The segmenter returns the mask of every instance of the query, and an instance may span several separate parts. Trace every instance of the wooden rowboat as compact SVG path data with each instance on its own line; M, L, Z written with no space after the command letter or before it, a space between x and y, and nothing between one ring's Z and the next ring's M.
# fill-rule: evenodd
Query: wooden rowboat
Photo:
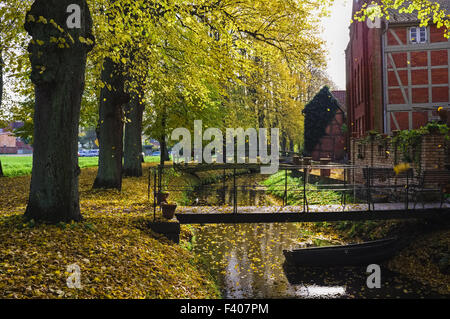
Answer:
M289 250L284 250L283 252L287 263L298 266L310 266L314 267L329 266L346 266L367 265L384 261L390 258L395 254L399 247L397 238L389 238L385 239L372 241L356 244L337 246L313 247L301 249Z

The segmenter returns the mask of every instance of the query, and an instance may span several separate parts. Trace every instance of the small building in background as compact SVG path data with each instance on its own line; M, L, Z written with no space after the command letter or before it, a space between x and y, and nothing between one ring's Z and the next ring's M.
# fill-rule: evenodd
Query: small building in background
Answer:
M329 91L328 87L324 87L305 107L303 113L305 116L305 128L304 132L305 148L305 154L311 157L314 161L318 161L322 158L328 158L335 162L343 162L347 160L346 143L347 139L346 112L346 91Z
M32 147L23 140L17 137L12 133L14 130L23 126L23 123L19 122L12 122L8 127L4 128L0 128L0 154L31 154L33 151Z

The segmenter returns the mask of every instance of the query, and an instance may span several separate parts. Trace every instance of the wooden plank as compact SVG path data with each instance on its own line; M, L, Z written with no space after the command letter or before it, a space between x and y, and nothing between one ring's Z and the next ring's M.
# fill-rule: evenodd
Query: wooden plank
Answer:
M388 104L387 107L387 111L390 112L401 112L408 111L413 110L411 111L428 110L436 110L436 103L412 103L411 105L403 104ZM445 101L444 103L440 103L440 104L444 109L448 109L450 107L450 103L445 104Z
M437 209L393 210L371 211L322 212L295 213L290 212L270 213L229 213L225 214L215 213L206 214L200 213L184 213L176 214L176 217L181 224L235 224L258 223L281 223L304 222L316 222L351 221L376 220L410 219L433 218L439 217L444 218L450 218L450 208Z
M398 72L396 66L395 62L393 58L392 54L388 54L388 58L390 59L392 67L393 67L396 78L401 90L405 103L405 104L409 105L411 102L408 98L406 94L405 89ZM388 88L389 90L389 87Z
M394 112L390 112L388 111L392 118L395 126L396 126L396 130L400 130L400 127L397 120L396 119L395 114Z
M438 50L448 50L448 48L449 44L445 42L442 42L438 43L432 43L418 44L414 44L399 46L388 46L384 49L386 53L401 52L406 52L410 51L413 52L417 51Z
M396 33L393 29L389 29L389 32L393 35L396 40L399 46L400 45L404 45Z

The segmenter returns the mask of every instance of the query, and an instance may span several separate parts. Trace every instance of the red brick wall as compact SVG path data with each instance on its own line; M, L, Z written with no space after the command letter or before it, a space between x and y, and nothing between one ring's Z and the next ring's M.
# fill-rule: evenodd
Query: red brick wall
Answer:
M381 40L382 28L369 28L365 22L355 22L350 25L350 41L346 50L347 78L346 84L347 96L347 123L349 130L359 136L363 136L366 131L373 130L383 131L383 106L382 67ZM358 3L354 2L353 12L359 11L364 1Z
M350 41L346 50L346 66L347 78L346 82L347 100L347 124L353 136L362 137L368 131L372 130L389 133L397 129L415 129L427 124L436 114L429 109L448 106L450 101L449 90L449 42L444 36L445 28L439 28L435 25L428 26L428 39L426 44L411 44L409 40L409 28L413 26L397 25L388 22L380 28L369 28L365 22L355 22L350 25ZM353 12L359 11L362 4L369 1L353 2ZM392 112L384 113L387 107L392 107ZM386 39L383 52L382 42Z
M399 26L391 25L386 33L387 41L386 61L387 68L387 105L403 105L405 112L396 111L389 113L388 123L391 131L397 129L416 129L426 124L434 114L427 111L413 111L410 107L427 107L428 109L449 104L449 63L448 50L442 48L430 49L431 44L448 43L448 41L444 36L444 28L439 29L434 25L429 26L429 37L428 44L411 44L409 40L409 30L411 26ZM395 48L393 52L389 50ZM430 90L428 84L432 86Z
M363 145L363 138L351 138L351 163L359 167L393 167L402 162L402 155L400 150L392 143L390 138L381 140L376 139ZM420 157L420 165L413 163L410 164L414 169L416 175L425 170L444 169L445 165L450 163L448 148L450 147L444 136L440 134L431 134L423 136L421 144ZM364 183L362 173L362 169L355 169L355 181L358 183ZM362 154L363 158L358 158L358 149L363 148Z
M340 161L344 159L346 151L345 149L346 143L346 139L345 135L342 131L342 126L345 122L344 116L342 112L338 112L335 117L327 127L325 131L325 136L321 138L319 142L316 146L311 154L312 160L318 161L322 158L330 158L334 161Z
M6 147L0 146L0 154L17 154L18 148L16 147Z

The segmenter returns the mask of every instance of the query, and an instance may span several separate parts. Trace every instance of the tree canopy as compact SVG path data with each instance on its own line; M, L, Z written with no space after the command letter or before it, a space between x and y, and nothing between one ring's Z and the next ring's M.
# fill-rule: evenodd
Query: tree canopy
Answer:
M416 14L418 18L421 22L421 26L426 26L431 23L436 24L438 28L446 28L446 38L450 37L450 14L442 8L443 0L382 0L380 1L368 1L364 3L361 10L355 14L355 19L362 21L368 18L372 20L377 17L389 20L393 10L400 13L409 13Z
M99 127L100 163L115 156L118 167L114 174L121 177L123 124L143 121L144 132L164 143L171 129L178 127L192 128L194 120L203 120L205 127L280 127L283 148L299 148L303 141L303 120L301 111L316 87L324 85L325 54L323 41L319 37L320 20L326 14L334 0L154 0L76 0L83 8L83 14L89 16L89 32L76 32L65 25L65 7L69 2L50 2L56 7L48 8L49 2L37 0L4 0L0 5L0 49L8 94L0 110L0 116L6 120L21 119L26 124L18 134L29 137L39 131L42 136L53 136L60 148L65 145L60 136L67 136L70 166L67 171L76 180L76 137L73 133L79 127ZM448 29L448 16L443 15L438 2L423 0L404 1L382 0L378 6L364 6L362 11L356 14L357 19L371 18L376 15L389 17L390 9L399 9L408 12L417 11L422 23L433 23ZM72 111L68 114L72 132L66 131L63 125L59 136L43 123L42 111L37 105L48 106L47 99L58 112L70 105ZM73 98L67 100L61 94L71 81L76 85L71 92ZM87 61L69 53L77 50L86 56ZM44 83L50 83L58 87L53 93ZM105 134L115 134L114 138L105 140ZM137 144L135 135L127 145ZM63 181L63 176L55 176L55 180ZM72 79L61 72L77 76ZM102 152L102 148L110 148L108 153Z

